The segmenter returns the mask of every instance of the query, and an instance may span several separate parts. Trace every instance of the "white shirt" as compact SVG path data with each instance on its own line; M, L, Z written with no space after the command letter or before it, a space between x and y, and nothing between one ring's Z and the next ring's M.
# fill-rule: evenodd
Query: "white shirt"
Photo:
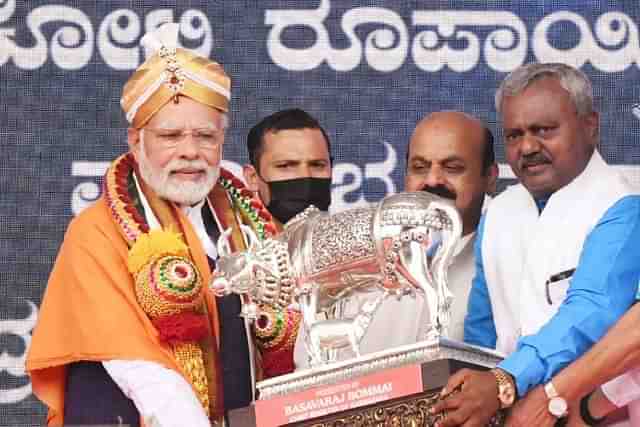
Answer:
M154 362L131 360L111 360L102 362L107 372L126 396L132 400L146 425L150 425L146 420L154 420L150 423L158 427L181 427L185 426L202 427L210 427L210 422L200 402L193 391L191 386L181 375Z
M216 246L211 239L209 234L206 230L202 216L202 209L206 201L208 203L207 198L195 205L191 206L185 206L181 207L182 212L186 215L200 240L207 255L210 259L214 260L218 258L218 254ZM217 220L214 213L214 219ZM218 226L220 230L220 226L218 222Z

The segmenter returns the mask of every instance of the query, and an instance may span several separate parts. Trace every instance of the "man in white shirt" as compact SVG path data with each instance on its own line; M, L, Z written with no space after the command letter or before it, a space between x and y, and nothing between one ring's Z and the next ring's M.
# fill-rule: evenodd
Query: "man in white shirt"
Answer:
M419 122L411 138L408 149L405 182L405 191L425 191L444 197L454 199L463 221L463 237L448 273L448 284L454 296L451 320L446 336L462 342L464 318L469 291L474 273L473 245L475 230L479 222L486 195L494 192L498 173L494 158L492 134L480 120L460 112L446 111L432 113ZM403 345L414 343L423 339L428 323L423 296L419 294L414 297L406 296L399 299L390 296L380 306L360 343L361 355ZM296 344L295 359L297 369L308 366L306 349L300 334ZM344 316L355 315L364 298L373 298L373 294L353 298L345 304ZM344 350L337 358L343 359L355 356L348 350Z
M629 308L634 301L640 276L640 196L616 170L607 164L597 150L599 135L599 115L594 106L591 82L582 71L561 63L531 63L520 67L507 76L496 93L495 105L502 121L506 159L520 183L512 186L493 199L477 229L476 268L465 321L465 342L499 350L508 356L490 371L464 369L451 376L442 394L447 397L432 407L434 414L442 413L441 427L485 425L498 410L513 407L516 396L532 398L548 408L542 414L550 423L567 416L567 403L554 387L552 377L588 350ZM511 412L512 425L542 425L537 423L517 422L523 414L517 403Z

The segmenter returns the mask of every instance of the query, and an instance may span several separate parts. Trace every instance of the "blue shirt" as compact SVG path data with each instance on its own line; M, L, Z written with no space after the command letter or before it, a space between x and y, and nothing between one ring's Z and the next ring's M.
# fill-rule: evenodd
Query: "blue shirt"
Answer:
M565 299L554 316L535 334L519 338L516 350L501 362L498 366L511 374L515 379L519 395L524 396L531 388L549 381L553 375L581 355L603 336L634 302L640 278L640 196L628 196L621 199L608 209L585 240L578 265L571 279ZM484 236L484 217L478 227L475 251L476 272L470 293L464 333L465 342L495 349L497 337L482 260L482 240Z

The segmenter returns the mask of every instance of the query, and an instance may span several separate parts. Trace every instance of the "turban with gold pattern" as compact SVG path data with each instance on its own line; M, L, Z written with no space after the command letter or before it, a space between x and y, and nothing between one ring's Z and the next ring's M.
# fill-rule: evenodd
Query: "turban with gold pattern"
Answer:
M179 25L174 23L166 23L153 32L146 34L140 43L153 53L136 71L124 86L121 105L130 124L138 129L144 126L157 111L170 101L180 95L186 96L205 105L227 112L230 98L230 80L220 64L185 49L177 48Z

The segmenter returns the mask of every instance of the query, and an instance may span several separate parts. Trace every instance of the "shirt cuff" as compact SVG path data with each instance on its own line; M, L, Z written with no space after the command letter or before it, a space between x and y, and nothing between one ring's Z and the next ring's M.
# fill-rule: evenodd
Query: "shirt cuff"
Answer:
M209 419L190 385L181 375L154 362L135 360L110 360L102 362L107 372L127 397L132 400L147 425L167 427L181 427L187 425L191 427L210 427Z
M623 407L627 405L632 401L640 399L640 369L635 369L615 378L601 386L602 391L603 393L611 403L618 407Z
M528 346L521 346L518 350L510 355L497 365L498 367L509 373L514 378L517 388L518 396L522 397L532 388L542 383L545 371L544 367L539 358L535 349Z

